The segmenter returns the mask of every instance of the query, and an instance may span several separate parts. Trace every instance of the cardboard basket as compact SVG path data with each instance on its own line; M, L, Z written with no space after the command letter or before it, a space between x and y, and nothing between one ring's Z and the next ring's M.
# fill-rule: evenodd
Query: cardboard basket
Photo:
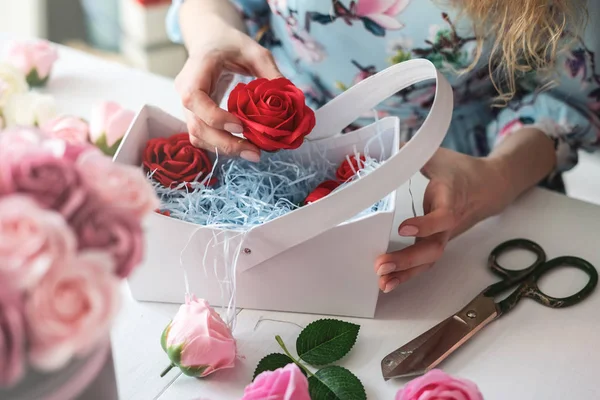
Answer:
M206 245L216 236L231 235L230 248L235 248L242 239L235 282L237 306L244 308L362 317L374 317L379 290L373 267L374 259L387 251L395 209L395 190L416 174L440 146L451 121L453 98L451 86L429 61L418 59L395 65L359 83L331 101L316 112L317 123L307 142L297 152L326 151L332 162L339 163L356 148L362 150L370 139L380 131L385 147L384 154L370 153L386 159L376 170L318 201L251 229L243 239L235 233L197 225L160 215L151 215L147 221L146 258L143 264L130 278L129 283L134 297L139 300L181 303L185 290L182 263L187 273L191 292L215 305L224 305L229 299L222 294L223 263L217 262L215 268L203 268L203 258L220 260L222 248L215 249ZM399 149L399 118L390 117L351 133L340 135L342 129L389 97L409 86L430 79L436 79L436 94L430 113L420 129L408 143ZM115 157L116 162L139 166L146 142L151 138L168 136L186 130L185 123L151 106L145 106L140 112L124 139ZM390 196L389 207L357 219L351 219L386 196Z

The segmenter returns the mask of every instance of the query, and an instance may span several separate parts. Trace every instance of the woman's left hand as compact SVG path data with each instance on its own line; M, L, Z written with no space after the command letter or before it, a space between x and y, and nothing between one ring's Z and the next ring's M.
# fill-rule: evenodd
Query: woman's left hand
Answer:
M375 262L375 270L379 277L379 286L385 293L392 291L399 285L431 267L442 255L446 245L451 238L465 231L480 221L501 211L510 201L504 189L503 176L498 160L472 157L446 149L439 149L429 162L420 171L430 180L424 195L423 208L425 215L408 219L399 226L400 236L417 238L414 244L402 250L380 256Z

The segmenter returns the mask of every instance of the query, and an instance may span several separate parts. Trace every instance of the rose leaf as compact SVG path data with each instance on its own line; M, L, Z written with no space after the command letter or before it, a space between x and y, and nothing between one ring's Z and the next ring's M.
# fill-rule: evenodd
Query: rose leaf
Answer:
M356 342L360 327L359 325L338 320L330 319L322 319L309 324L299 335L296 342L296 347L299 357L306 362L312 365L319 366L329 364L339 360L349 353Z
M364 387L359 379L348 370L342 367L336 366L330 366L319 370L313 376L309 378L309 389L311 400L365 400L367 399Z
M291 358L284 354L278 353L273 353L266 356L260 360L254 372L253 381L257 376L263 372L268 371L273 371L286 366L287 365L294 362ZM302 369L300 369L305 376L306 372Z

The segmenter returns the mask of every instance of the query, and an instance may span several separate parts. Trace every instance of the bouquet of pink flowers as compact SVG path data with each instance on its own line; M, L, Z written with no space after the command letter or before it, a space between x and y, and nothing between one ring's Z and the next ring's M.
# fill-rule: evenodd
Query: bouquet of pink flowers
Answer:
M158 206L158 200L142 171L136 168L115 164L92 145L76 145L65 140L53 138L33 129L18 128L0 133L0 388L17 384L24 376L28 366L39 371L56 371L77 357L85 357L108 339L110 324L118 309L120 283L141 261L143 254L142 218Z

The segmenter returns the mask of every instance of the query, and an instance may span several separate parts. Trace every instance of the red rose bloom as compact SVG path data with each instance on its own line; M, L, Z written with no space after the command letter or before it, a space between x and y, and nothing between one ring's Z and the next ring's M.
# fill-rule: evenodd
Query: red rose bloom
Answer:
M338 182L330 180L322 182L319 186L308 195L304 201L305 205L312 203L328 195L340 185Z
M302 91L286 78L271 79L259 78L247 84L239 83L233 90L228 99L228 110L242 121L244 126L243 136L262 150L272 152L282 149L295 149L301 146L305 136L311 132L316 122L314 113L305 103L305 97Z
M170 211L169 210L161 211L160 209L156 209L155 212L162 215L170 217L171 215Z
M337 170L336 175L337 179L342 182L345 182L351 179L355 174L357 172L365 167L366 158L361 154L358 160L355 155L350 157L350 162L348 162L348 159L345 159Z
M212 171L213 165L207 154L202 150L195 147L191 144L187 133L180 133L167 138L158 138L149 140L146 146L143 157L143 164L145 169L149 172L153 173L152 177L166 187L170 187L185 182L193 182L198 178L199 183ZM211 178L206 184L211 187L216 181L216 178Z

